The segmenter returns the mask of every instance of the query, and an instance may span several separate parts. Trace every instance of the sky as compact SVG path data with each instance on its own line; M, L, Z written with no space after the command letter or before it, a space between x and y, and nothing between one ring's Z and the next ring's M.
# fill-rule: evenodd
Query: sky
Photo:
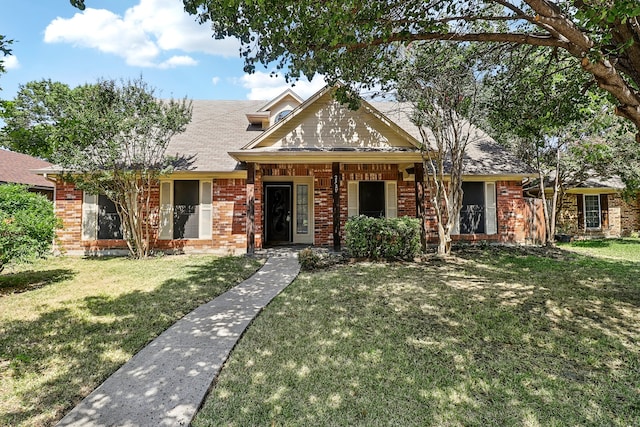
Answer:
M236 39L214 40L210 26L197 24L195 17L184 12L182 0L86 0L86 9L81 11L71 6L69 0L0 0L0 33L13 40L12 56L2 58L7 73L0 75L0 99L14 99L21 84L37 80L48 79L65 83L72 87L102 79L142 79L157 89L156 95L163 98L271 100L289 87L282 76L276 78L270 77L270 69L262 69L250 75L243 72L243 62L238 53L239 43ZM311 81L299 81L292 89L303 98L308 97L324 86L323 77L317 76Z

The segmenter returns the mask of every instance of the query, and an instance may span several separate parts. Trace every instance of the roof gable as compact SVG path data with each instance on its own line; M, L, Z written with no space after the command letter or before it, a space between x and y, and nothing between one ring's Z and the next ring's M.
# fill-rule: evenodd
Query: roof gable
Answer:
M338 150L342 149L359 150L374 150L387 151L397 149L414 149L418 146L414 138L363 100L360 107L356 112L334 100L332 88L326 87L320 91L242 149L307 150Z

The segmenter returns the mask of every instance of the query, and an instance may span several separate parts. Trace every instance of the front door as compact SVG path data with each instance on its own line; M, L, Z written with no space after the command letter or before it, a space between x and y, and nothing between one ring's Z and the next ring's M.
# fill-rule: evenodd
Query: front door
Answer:
M290 243L292 234L291 229L292 205L292 184L286 183L270 184L265 184L265 230L266 234L265 239L267 244L283 244Z

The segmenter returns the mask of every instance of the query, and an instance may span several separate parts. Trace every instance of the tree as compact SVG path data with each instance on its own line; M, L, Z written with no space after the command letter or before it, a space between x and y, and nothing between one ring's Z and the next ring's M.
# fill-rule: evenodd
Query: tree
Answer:
M543 202L547 244L553 244L555 234L556 214L560 209L563 192L567 186L576 185L583 181L592 165L588 160L590 149L595 148L595 140L606 127L602 119L606 102L600 94L590 91L586 74L571 65L573 59L565 54L545 48L529 48L514 51L498 72L487 75L484 82L490 91L486 106L489 125L487 128L497 140L508 146L518 157L537 171L541 197ZM545 185L549 177L553 178L551 206L547 203Z
M476 120L478 95L477 64L479 59L475 50L467 46L457 45L445 42L438 43L418 43L413 45L400 60L400 66L398 82L398 97L412 105L412 110L409 114L412 121L419 128L422 139L421 150L424 168L428 173L427 183L430 191L430 201L437 220L438 244L437 252L439 256L449 255L451 251L451 233L458 227L463 195L462 185L463 163L467 145L479 136L476 129L470 123ZM425 218L422 219L423 246L425 241Z
M0 131L0 144L15 151L44 159L51 160L55 149L59 131L67 109L74 103L74 93L81 89L72 89L66 84L49 80L27 82L25 85L20 85L17 95L13 101L5 101L0 108L0 116L5 120L5 125Z
M8 47L14 42L11 40L7 39L5 35L0 34L0 53L2 53L2 57L0 57L0 74L4 73L7 70L5 70L3 57L7 56L11 54L11 49Z
M370 86L385 82L384 65L397 51L416 41L433 40L500 43L506 46L521 45L544 46L561 49L579 60L573 65L587 71L599 87L608 92L617 105L615 112L636 126L636 140L640 143L640 6L637 0L581 0L577 1L517 0L491 0L467 2L455 1L392 0L388 1L336 0L313 1L309 0L244 1L183 0L186 11L197 16L202 23L210 22L216 38L235 36L242 42L241 54L245 60L245 71L253 72L257 64L275 64L290 80L323 72L330 83L340 80L347 83L363 83ZM71 0L75 5L84 6L83 0Z
M29 192L24 186L16 185L0 185L0 272L7 263L13 261L25 261L45 255L51 248L56 228L60 225L54 213L53 204L45 197L39 194Z
M94 84L80 87L75 94L75 102L66 106L62 120L56 126L56 147L52 159L67 171L64 178L75 182L78 187L93 194L104 194L113 201L121 221L123 236L133 257L142 258L149 254L153 237L152 232L153 213L151 207L152 192L162 174L167 173L174 168L188 167L188 159L166 157L166 148L171 138L176 134L184 131L192 116L191 103L186 101L160 100L154 96L155 91L140 79L121 83L111 80L104 80Z

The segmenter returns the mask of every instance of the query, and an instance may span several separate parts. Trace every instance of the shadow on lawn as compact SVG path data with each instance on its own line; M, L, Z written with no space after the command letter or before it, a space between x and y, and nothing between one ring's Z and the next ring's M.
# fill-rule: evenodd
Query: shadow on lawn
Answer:
M0 364L8 365L10 377L22 377L26 380L18 395L22 409L7 413L0 413L0 425L50 425L75 405L129 358L178 319L193 309L227 290L245 278L247 270L241 267L250 261L228 257L213 260L207 264L187 266L188 272L184 280L169 279L152 292L137 291L114 297L101 295L88 297L73 307L58 309L42 314L36 320L10 322L2 327L11 333L11 339L0 331ZM65 366L53 377L48 369L52 364Z
M66 280L71 279L75 274L72 270L66 269L55 269L53 270L29 271L0 275L0 297L14 293L19 293L34 290L39 288Z
M567 253L564 259L531 256L524 252L494 249L467 252L454 263L345 265L330 270L301 276L274 301L247 332L230 359L194 426L214 424L354 425L637 425L640 420L640 401L636 392L640 379L640 307L639 264L586 257Z

